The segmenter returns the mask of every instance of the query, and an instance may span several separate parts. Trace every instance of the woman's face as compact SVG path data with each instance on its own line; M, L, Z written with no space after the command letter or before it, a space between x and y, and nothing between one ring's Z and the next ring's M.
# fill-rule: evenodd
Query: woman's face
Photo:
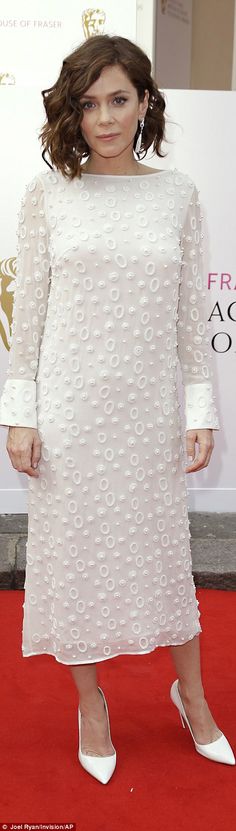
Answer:
M104 68L101 72L99 77L86 91L80 99L80 103L83 108L83 117L81 123L81 131L84 138L90 148L90 152L106 158L110 158L118 156L130 147L133 151L133 141L138 125L138 120L145 116L148 104L149 91L145 90L145 99L140 103L138 99L137 91L120 65L112 65ZM103 138L111 134L112 138Z

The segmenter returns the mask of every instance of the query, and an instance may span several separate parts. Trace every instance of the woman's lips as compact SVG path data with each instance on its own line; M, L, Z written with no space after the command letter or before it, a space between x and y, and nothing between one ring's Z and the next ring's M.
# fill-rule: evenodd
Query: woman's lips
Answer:
M103 140L111 140L117 137L119 135L117 134L111 134L113 135L99 136L97 137L98 139Z

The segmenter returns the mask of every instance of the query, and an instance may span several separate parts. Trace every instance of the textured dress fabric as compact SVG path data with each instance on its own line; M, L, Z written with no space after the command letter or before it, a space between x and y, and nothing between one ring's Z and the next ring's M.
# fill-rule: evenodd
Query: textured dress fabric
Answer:
M42 443L38 478L28 477L28 527L22 643L22 656L49 654L64 665L92 663L124 654L145 654L160 646L183 644L201 632L199 605L193 581L187 501L185 430L219 429L214 392L214 379L202 266L202 216L197 187L188 175L176 169L128 176L83 173L71 181L56 170L39 172L26 187L18 216L17 268L13 309L12 338L7 375L0 402L0 424L37 428ZM177 363L182 371L185 429L180 414L177 386Z

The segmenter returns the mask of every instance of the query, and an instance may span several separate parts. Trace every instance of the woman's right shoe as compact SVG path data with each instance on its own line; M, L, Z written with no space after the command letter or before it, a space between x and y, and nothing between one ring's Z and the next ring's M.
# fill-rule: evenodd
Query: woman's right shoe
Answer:
M80 708L78 708L79 738L79 744L78 757L81 764L87 772L104 784L106 784L110 779L116 767L116 752L114 747L114 754L107 756L94 756L83 753L81 749L81 715ZM107 717L109 733L109 737L111 741L109 717L107 703L102 689L98 687L103 699Z
M178 679L171 685L170 696L172 701L178 709L183 727L185 727L184 720L188 727L194 742L196 751L200 754L213 761L219 762L231 765L235 765L236 761L232 750L228 741L223 733L219 738L212 742L207 744L202 744L196 742L188 719L186 713L178 687Z

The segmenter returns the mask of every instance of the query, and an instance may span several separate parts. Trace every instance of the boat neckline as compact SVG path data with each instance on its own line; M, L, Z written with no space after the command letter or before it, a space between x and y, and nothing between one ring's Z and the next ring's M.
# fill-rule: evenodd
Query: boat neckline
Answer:
M159 170L154 173L146 174L108 174L96 173L98 174L93 173L89 173L85 171L84 174L81 170L81 176L91 176L102 178L116 178L118 179L123 178L127 179L134 178L147 178L153 176L159 175L165 173L174 172L171 170Z

